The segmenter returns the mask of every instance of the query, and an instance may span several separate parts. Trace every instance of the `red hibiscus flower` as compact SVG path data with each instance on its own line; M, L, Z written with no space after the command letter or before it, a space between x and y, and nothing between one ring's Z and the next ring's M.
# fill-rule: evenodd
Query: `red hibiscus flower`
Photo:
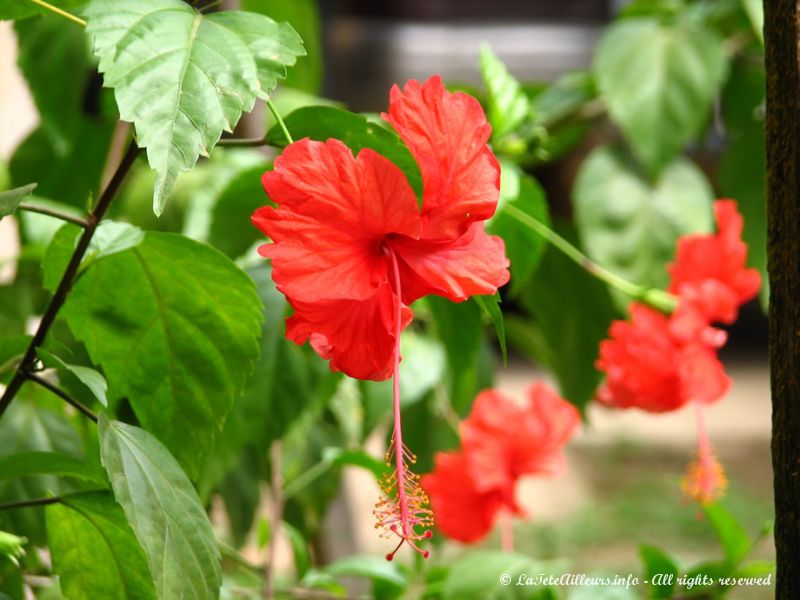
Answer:
M716 349L725 342L726 336L724 332L708 327L694 340L685 341L672 334L669 318L654 309L635 303L630 306L631 321L616 321L610 326L609 339L602 341L596 367L606 375L605 384L600 388L597 398L601 403L614 408L636 408L655 413L672 411L680 408L693 399L708 403L718 399L729 389L730 381L716 355Z
M743 222L734 200L718 200L713 204L718 229L717 233L682 236L678 241L675 262L668 266L671 277L669 291L680 296L681 304L673 319L672 327L676 334L688 337L695 335L697 330L712 322L731 324L736 320L739 307L757 295L761 282L760 275L757 270L746 267L747 247L741 238Z
M437 76L422 85L412 80L403 90L393 87L387 120L392 123L418 163L424 184L422 211L405 176L391 161L366 148L356 158L343 143L332 139L324 143L305 139L289 145L262 179L266 192L277 207L262 207L253 214L252 222L273 240L259 248L260 254L272 259L274 281L296 312L287 322L287 336L299 344L308 340L320 355L331 361L331 368L360 379L385 380L392 375L395 303L403 303L403 328L412 319L408 303L431 293L459 302L477 294L492 294L510 279L502 238L486 235L482 224L495 210L499 194L499 166L487 144L491 129L477 100L464 94L447 92ZM392 283L393 260L399 271L400 287Z
M524 475L553 475L564 467L562 449L581 421L578 411L545 384L536 383L529 387L525 403L495 390L482 391L476 399L469 416L460 426L462 450L436 454L434 471L422 478L421 484L430 497L438 528L448 537L466 543L478 541L488 534L500 513L522 516L523 512L516 502L514 491L518 480Z
M496 390L487 390L478 395L468 418L461 423L460 429L462 444L470 459L470 467L476 479L477 489L484 490L503 487L507 482L514 482L523 475L538 474L557 474L564 466L562 447L573 434L580 421L580 416L575 407L558 396L554 390L543 383L535 383L528 388L526 401L522 403Z
M403 172L390 161L368 148L355 155L338 139L321 142L304 139L289 145L262 179L265 190L276 206L257 209L251 220L273 241L258 248L262 256L272 259L272 278L295 312L287 321L287 337L299 344L309 341L318 354L329 361L331 369L360 379L383 380L393 376L394 432L387 462L394 462L394 471L382 482L386 497L377 504L375 514L384 535L400 537L397 549L405 542L424 555L428 555L413 542L429 536L429 532L417 530L432 524L425 497L407 464L413 455L403 444L399 405L399 337L413 316L408 304L430 293L461 302L475 294L491 294L508 281L509 272L502 239L486 234L482 223L494 213L499 195L499 165L487 144L491 129L478 102L466 94L447 92L437 76L422 84L411 80L402 91L396 85L392 90L388 114L383 115L393 126L418 163L423 182L422 210Z
M520 512L513 498L513 488L508 485L496 488L484 489L480 481L472 476L467 454L463 451L439 453L435 456L435 467L433 472L424 476L421 481L421 486L428 492L436 519L437 528L449 538L465 543L473 543L481 540L492 530L500 510L510 507L514 512Z

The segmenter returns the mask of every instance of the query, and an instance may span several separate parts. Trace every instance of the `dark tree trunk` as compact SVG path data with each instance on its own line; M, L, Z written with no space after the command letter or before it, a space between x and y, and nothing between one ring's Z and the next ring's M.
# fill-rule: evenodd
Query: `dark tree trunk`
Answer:
M766 133L768 176L768 266L771 288L770 311L770 356L773 411L772 420L773 431L772 446L776 518L775 539L777 558L776 599L783 600L797 599L800 592L800 89L798 39L800 8L798 0L765 0L765 28L767 91Z

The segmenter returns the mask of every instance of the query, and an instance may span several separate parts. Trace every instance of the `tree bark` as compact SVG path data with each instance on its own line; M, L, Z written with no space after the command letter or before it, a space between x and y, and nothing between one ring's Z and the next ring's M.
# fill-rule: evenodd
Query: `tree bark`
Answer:
M768 267L771 290L770 307L770 358L773 413L772 457L773 461L776 521L774 530L777 558L776 598L783 600L798 598L800 587L800 87L798 41L800 6L799 0L765 0L765 39L767 86L766 109L768 248Z

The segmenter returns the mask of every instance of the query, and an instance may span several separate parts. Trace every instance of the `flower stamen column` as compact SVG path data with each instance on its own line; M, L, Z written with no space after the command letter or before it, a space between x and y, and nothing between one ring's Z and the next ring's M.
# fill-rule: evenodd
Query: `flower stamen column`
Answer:
M386 560L391 560L405 541L425 558L429 557L429 552L420 548L414 541L430 538L432 534L429 528L419 533L415 527L427 528L433 525L432 511L428 507L428 498L419 485L419 476L409 469L407 462L415 464L416 458L403 443L401 419L400 392L400 337L402 326L402 295L400 275L396 256L391 247L386 246L385 251L390 259L393 289L396 296L395 309L395 341L393 359L393 434L386 456L387 467L391 467L394 459L394 467L391 473L384 475L380 483L385 497L380 499L375 508L374 513L377 520L375 527L383 529L382 537L389 537L393 534L399 536L400 540L394 550L386 555Z

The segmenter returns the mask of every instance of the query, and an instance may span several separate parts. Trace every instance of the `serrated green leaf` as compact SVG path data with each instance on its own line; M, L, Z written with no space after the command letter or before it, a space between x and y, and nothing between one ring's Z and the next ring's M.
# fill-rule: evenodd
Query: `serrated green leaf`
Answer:
M156 598L154 587L144 554L125 518L124 513L108 493L92 493L67 496L62 499L61 503L49 505L45 510L47 524L49 548L52 555L54 573L59 575L63 592L71 600L89 600L99 598L111 600L147 600Z
M713 190L700 169L686 159L679 158L664 169L656 182L651 184L643 173L621 153L609 147L600 147L593 151L583 164L577 177L574 189L574 204L576 221L583 244L590 258L627 280L648 287L665 288L668 282L667 264L674 256L677 238L684 234L711 231L713 225L712 210Z
M330 138L339 139L356 154L363 148L370 148L388 159L404 172L418 199L422 198L422 180L418 165L401 139L393 132L372 123L364 116L341 109L323 106L301 108L289 114L284 120L287 127L294 139L309 138L314 140L325 141ZM266 139L269 144L282 147L286 145L287 141L281 129L276 126L269 131Z
M83 260L83 265L90 262L135 247L144 240L144 231L128 223L105 220L96 229Z
M84 272L73 289L62 313L76 338L84 343L94 363L101 365L112 390L128 398L142 426L151 431L172 451L191 476L196 476L205 458L212 450L215 437L221 430L234 399L242 392L247 377L257 357L261 305L251 280L234 263L212 248L175 234L148 232L139 245L106 257Z
M749 552L751 545L750 539L744 528L728 510L718 503L714 503L703 507L703 511L713 526L724 552L726 563L731 566L735 565Z
M157 173L153 199L154 212L159 215L178 173L191 169L201 155L207 156L224 131L232 132L242 113L252 110L256 98L267 99L279 81L286 76L286 68L304 53L302 42L289 24L279 24L262 14L228 11L204 15L180 0L144 0L127 4L124 11L116 0L92 0L86 10L88 21L87 31L93 36L94 51L100 60L99 69L104 75L104 86L113 88L122 119L134 123L138 144L147 150L149 164Z
M27 0L0 0L0 20L16 20L23 19L42 14L49 14L46 9ZM86 0L51 0L50 4L66 10L72 10L86 3Z
M550 221L549 210L543 189L533 178L525 174L512 162L504 161L501 164L501 192L496 213L487 224L487 232L502 237L505 243L506 252L511 264L510 295L514 296L529 283L540 261L546 245L544 238L506 213L505 208L514 207L549 227Z
M491 49L488 45L481 46L480 61L480 69L483 80L488 92L487 97L487 118L492 127L492 139L499 139L519 128L530 117L530 104L517 79L511 75L504 64Z
M6 191L0 192L0 219L6 216L13 214L17 209L21 202L31 195L32 191L37 187L37 184L33 183Z
M596 51L593 69L597 84L607 105L611 117L621 130L637 157L655 174L678 154L685 143L698 135L710 112L712 100L725 75L726 59L722 41L713 31L683 22L662 23L655 19L635 18L616 22L605 31Z
M0 457L0 479L6 479L36 475L53 475L80 479L106 488L108 483L102 471L73 456L55 452L31 451L29 452L20 452Z
M106 394L108 387L105 378L98 372L92 368L80 365L69 364L57 356L41 348L37 348L37 355L46 367L53 368L64 369L73 375L88 389L101 405L107 408L108 402Z
M155 585L157 598L165 600L185 598L216 600L221 583L220 553L210 522L193 486L175 459L157 439L142 429L109 419L102 413L98 422L102 462L110 478L115 498L121 506L146 556Z

